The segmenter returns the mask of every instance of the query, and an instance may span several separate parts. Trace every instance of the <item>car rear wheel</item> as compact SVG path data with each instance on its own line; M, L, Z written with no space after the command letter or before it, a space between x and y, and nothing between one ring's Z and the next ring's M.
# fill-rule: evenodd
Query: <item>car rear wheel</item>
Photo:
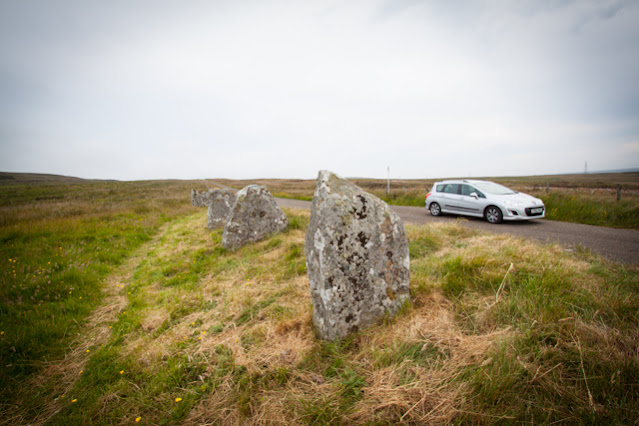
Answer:
M487 207L484 214L485 218L489 223L496 224L500 223L502 221L503 217L501 210L498 207L494 206L491 206Z
M439 204L435 202L432 202L430 206L430 212L432 216L440 216L441 214L441 208Z

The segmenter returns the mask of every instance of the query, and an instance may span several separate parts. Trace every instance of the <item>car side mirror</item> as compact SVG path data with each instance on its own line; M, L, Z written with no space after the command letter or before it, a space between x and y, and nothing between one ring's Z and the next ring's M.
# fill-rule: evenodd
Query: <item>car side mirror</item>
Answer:
M475 192L471 192L473 193L468 194L472 197L477 200L479 197L477 193Z

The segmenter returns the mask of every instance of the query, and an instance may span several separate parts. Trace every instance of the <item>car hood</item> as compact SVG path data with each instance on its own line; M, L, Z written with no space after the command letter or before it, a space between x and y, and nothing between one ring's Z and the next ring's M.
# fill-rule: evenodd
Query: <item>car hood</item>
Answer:
M524 193L517 193L513 194L494 196L498 200L505 202L521 203L532 206L543 206L543 201L540 199Z

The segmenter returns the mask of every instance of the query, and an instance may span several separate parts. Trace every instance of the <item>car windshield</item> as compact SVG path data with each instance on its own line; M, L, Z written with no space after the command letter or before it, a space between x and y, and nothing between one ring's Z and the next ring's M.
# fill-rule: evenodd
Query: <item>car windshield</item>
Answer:
M492 182L484 181L486 182L473 182L474 186L483 191L492 194L497 195L501 195L514 194L515 191L499 184Z

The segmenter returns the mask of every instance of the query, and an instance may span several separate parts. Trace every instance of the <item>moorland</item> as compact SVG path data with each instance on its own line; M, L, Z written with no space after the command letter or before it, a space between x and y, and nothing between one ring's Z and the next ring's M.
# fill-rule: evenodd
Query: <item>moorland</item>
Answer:
M339 342L321 342L314 337L303 244L309 211L285 209L290 225L285 232L231 252L221 246L222 230L206 230L206 211L190 205L190 188L205 189L218 182L238 189L248 183L265 183L276 196L311 198L315 181L282 180L140 181L90 181L67 177L2 173L0 183L0 424L331 424L566 423L633 424L639 416L639 281L636 266L617 264L586 250L567 251L562 246L470 230L459 221L421 226L406 225L410 248L412 301L400 313ZM551 219L638 229L639 184L637 173L494 179L513 188L543 197ZM355 183L392 203L420 205L433 180L393 181L388 195L385 180L353 179ZM615 198L621 184L621 201Z

